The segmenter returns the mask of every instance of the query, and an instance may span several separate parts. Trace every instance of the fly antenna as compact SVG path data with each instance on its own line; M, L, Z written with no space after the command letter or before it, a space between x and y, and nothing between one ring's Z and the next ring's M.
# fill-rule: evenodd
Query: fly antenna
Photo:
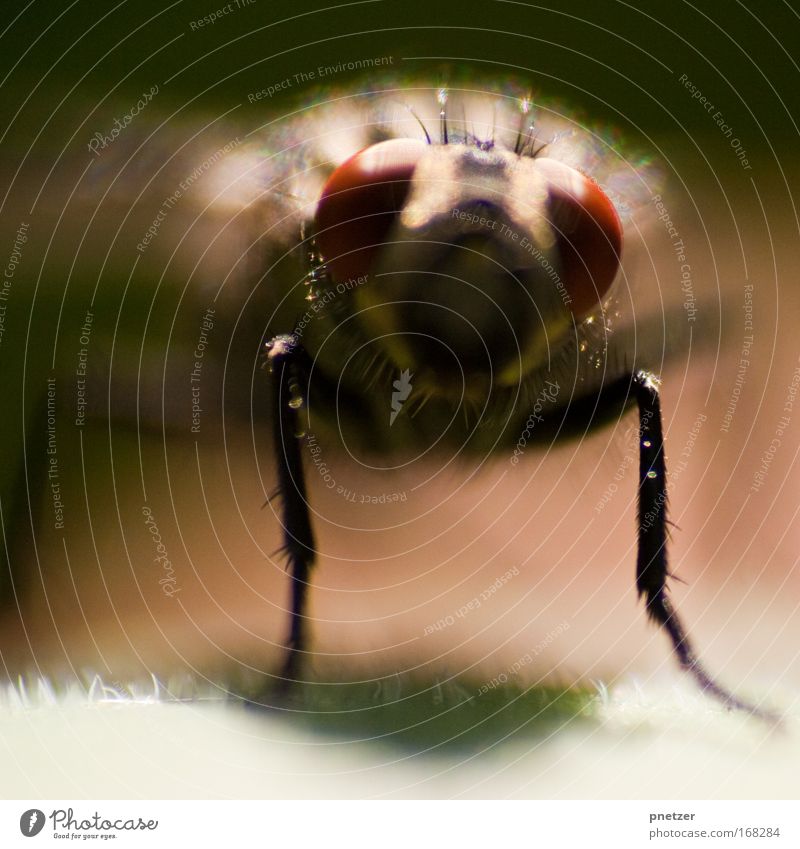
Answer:
M411 114L416 120L420 126L425 136L428 145L432 145L432 140L430 135L424 123L415 110L410 106L406 106Z
M440 128L441 144L446 145L449 143L448 138L448 133L446 109L446 105L448 97L448 92L446 88L440 88L437 93L437 99L440 105Z
M532 135L534 131L534 123L532 119L528 117L532 111L532 101L530 97L526 96L521 99L519 103L520 113L520 119L514 149L514 153L520 156L525 155L525 150L531 141Z

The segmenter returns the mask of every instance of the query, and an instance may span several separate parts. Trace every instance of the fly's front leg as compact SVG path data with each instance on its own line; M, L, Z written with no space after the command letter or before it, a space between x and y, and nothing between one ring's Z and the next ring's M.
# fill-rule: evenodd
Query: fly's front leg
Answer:
M702 688L730 707L747 711L774 720L770 714L739 699L717 683L702 665L668 596L666 583L668 576L666 517L667 511L666 469L658 384L654 376L645 372L637 372L629 381L638 405L639 417L640 460L639 479L637 587L640 595L645 597L648 615L668 633L681 666L691 674Z
M269 365L272 377L272 392L273 442L278 475L278 492L282 500L283 548L286 554L292 583L291 592L291 616L287 647L287 656L282 669L280 687L287 690L296 680L307 645L306 608L309 575L315 560L315 545L305 484L301 452L301 440L304 430L301 419L305 412L309 370L308 356L296 335L278 335L267 344Z

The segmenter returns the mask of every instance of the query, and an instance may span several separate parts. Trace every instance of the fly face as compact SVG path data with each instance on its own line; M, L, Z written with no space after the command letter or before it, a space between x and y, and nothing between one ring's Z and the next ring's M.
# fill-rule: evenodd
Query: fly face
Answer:
M380 141L354 154L338 166L323 187L313 223L327 283L344 295L335 298L334 318L325 326L324 345L315 349L317 371L357 395L359 386L382 371L414 375L417 398L433 403L417 431L422 434L430 423L430 439L438 440L452 420L451 407L464 403L494 439L503 429L501 412L509 423L527 415L526 404L555 377L586 370L588 344L582 342L595 315L600 313L619 268L623 228L613 204L598 184L573 167L549 156L524 154L472 136L449 133L447 145L405 138ZM312 404L313 415L323 415L327 401ZM462 443L465 435L456 428L453 435Z
M424 389L434 395L478 399L493 385L512 386L547 360L548 343L559 346L572 327L571 314L556 285L557 272L548 275L546 268L559 268L555 232L547 216L548 184L531 159L520 161L507 151L484 151L464 145L429 147L420 142L412 147L400 140L385 142L360 153L340 167L327 184L317 211L318 243L336 281L365 275L368 281L354 292L354 307L365 332L378 338L385 354L399 369L413 372ZM389 207L366 233L362 229L363 216L373 216L372 205ZM389 176L393 183L375 183ZM406 196L400 207L391 203Z

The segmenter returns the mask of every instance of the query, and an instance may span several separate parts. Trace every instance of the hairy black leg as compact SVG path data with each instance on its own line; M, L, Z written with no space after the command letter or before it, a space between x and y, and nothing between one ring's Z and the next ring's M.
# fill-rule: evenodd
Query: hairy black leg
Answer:
M278 335L267 344L269 364L272 376L272 390L273 440L278 472L278 491L282 500L283 548L287 556L292 583L291 594L291 615L286 658L281 673L281 689L288 689L296 680L306 648L306 618L305 613L309 575L315 559L315 546L303 471L300 440L303 432L301 417L304 413L309 370L307 353L295 335Z
M766 718L774 718L767 712L739 699L717 683L701 664L687 633L668 596L666 584L668 576L666 517L667 511L666 470L662 424L657 379L647 372L638 372L630 378L630 386L637 401L639 414L640 463L639 476L637 586L640 595L645 597L648 615L668 633L681 666L693 676L703 690L717 698L728 706L756 714Z

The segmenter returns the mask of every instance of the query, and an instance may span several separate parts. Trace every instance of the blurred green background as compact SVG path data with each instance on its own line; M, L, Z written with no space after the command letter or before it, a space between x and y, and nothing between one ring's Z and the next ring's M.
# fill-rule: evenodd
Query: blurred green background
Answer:
M715 175L723 195L730 176L734 190L757 176L760 185L783 192L774 202L792 204L792 191L782 183L796 160L800 82L796 55L800 40L799 14L792 3L657 2L640 5L609 0L534 4L509 0L443 0L433 3L372 0L336 5L235 0L231 3L187 2L57 3L44 0L9 14L2 39L3 131L0 164L4 185L15 182L2 208L3 235L8 238L17 227L10 209L50 197L54 209L67 198L52 187L67 156L85 165L86 140L95 131L107 132L153 84L160 88L149 115L169 120L170 129L201 126L201 119L248 130L314 100L316 83L295 83L295 74L375 56L392 60L386 71L408 85L417 79L472 80L480 87L484 80L513 79L539 99L556 101L590 123L606 127L646 158L659 158L676 185L695 175ZM340 88L367 89L384 75L382 69L370 72L344 70L320 81ZM250 103L248 96L288 79L292 84L273 95ZM730 136L740 139L751 169L738 168ZM692 84L712 108L695 98L682 79ZM198 24L212 13L220 16L211 24ZM732 128L727 137L716 124Z
M162 99L180 108L219 110L241 103L244 94L319 65L376 55L393 55L393 67L412 75L422 69L466 66L479 73L518 74L551 97L567 100L602 120L634 126L646 134L682 131L706 133L708 116L688 100L676 78L685 73L705 91L754 152L771 139L781 155L780 140L797 132L792 116L797 104L795 53L798 45L798 13L790 3L656 2L639 5L612 1L540 3L452 0L429 3L378 0L341 4L244 1L211 25L192 30L191 24L227 4L145 2L111 4L38 2L8 18L3 44L3 68L10 72L3 85L6 121L17 113L13 137L19 151L41 127L41 120L67 96L99 97L113 88L113 96L122 103L156 83L163 84Z

